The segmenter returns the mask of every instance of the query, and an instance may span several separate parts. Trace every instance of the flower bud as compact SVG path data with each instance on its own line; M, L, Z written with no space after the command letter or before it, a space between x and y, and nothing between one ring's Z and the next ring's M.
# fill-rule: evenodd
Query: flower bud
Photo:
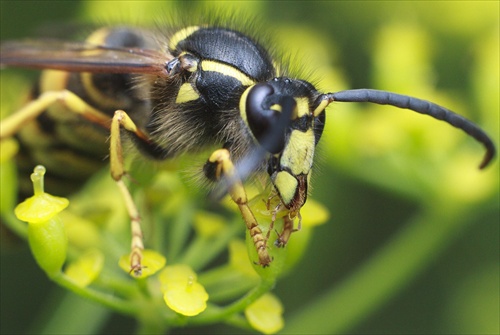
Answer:
M34 172L31 176L34 187L34 196L27 199L15 208L15 214L18 219L23 221L28 222L28 238L31 250L39 266L46 272L49 277L55 276L61 269L66 259L67 239L64 226L57 214L69 205L69 200L53 196L44 192L43 183L43 177L46 171L44 167L40 165L34 168Z

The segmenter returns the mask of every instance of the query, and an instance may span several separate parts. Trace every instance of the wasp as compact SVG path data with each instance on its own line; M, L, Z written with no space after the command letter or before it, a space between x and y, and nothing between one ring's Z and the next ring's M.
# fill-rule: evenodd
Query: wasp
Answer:
M326 109L333 102L366 102L392 106L428 115L462 130L485 146L486 152L480 168L486 167L495 155L495 146L487 134L471 121L435 103L404 95L371 89L358 89L325 93L318 91L310 82L290 76L256 40L236 30L220 26L189 26L167 36L154 32L128 27L103 28L91 34L85 42L43 41L4 42L1 49L1 66L43 70L40 80L33 90L33 100L1 123L1 139L17 136L23 150L18 169L30 169L35 164L45 164L52 175L54 185L80 183L105 164L102 158L109 154L111 174L123 194L131 220L132 234L131 271L140 275L143 244L138 211L123 180L125 173L122 150L123 137L128 136L140 153L152 159L166 160L210 146L219 147L210 154L203 168L206 179L222 185L238 208L255 246L259 264L264 267L271 264L268 242L276 214L267 235L263 233L249 205L244 182L254 172L267 172L275 195L279 200L273 212L286 211L283 227L274 245L278 247L286 246L292 233L300 228L300 210L307 200L316 147L321 138L326 120Z

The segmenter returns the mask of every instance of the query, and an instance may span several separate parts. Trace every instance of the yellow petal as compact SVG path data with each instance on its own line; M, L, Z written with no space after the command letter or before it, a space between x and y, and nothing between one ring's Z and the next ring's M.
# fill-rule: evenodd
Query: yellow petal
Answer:
M176 265L168 266L159 274L159 278L161 285L161 290L164 294L164 300L168 307L180 314L188 316L193 316L203 312L206 308L206 302L208 299L208 295L203 286L196 281L197 277L195 272L189 266L182 264L178 264Z
M208 299L208 295L202 285L196 282L191 281L187 281L184 283L178 283L169 284L164 294L164 300L168 307L180 314L187 316L194 316L204 311L207 307L206 302Z
M183 264L178 264L174 265L170 265L163 270L159 276L161 281L168 282L184 281L191 277L196 278L196 273L192 270L190 266Z
M142 251L143 258L142 259L142 270L141 275L137 275L131 272L130 259L130 254L123 255L119 261L119 266L125 271L135 278L146 278L154 274L165 266L166 262L166 258L159 253L153 250L146 249Z
M282 318L283 308L280 301L272 294L265 294L245 309L245 316L253 328L265 334L273 334L278 332L284 325L283 316Z
M72 279L76 284L82 287L85 287L92 283L99 275L103 267L104 263L104 256L98 249L93 249L87 252L74 262L69 265L68 266L65 271L66 275Z
M67 207L69 203L68 199L54 196L47 193L44 193L32 196L20 204L15 209L15 214L18 219L25 222L34 223L40 223L48 221L54 216Z

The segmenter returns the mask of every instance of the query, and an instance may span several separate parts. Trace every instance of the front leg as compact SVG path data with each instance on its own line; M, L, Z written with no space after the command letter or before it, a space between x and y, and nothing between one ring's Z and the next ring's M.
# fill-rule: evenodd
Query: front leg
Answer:
M231 160L229 151L226 149L218 149L212 153L204 167L205 174L210 179L218 181L224 179L228 181L230 197L237 204L255 246L259 259L258 265L265 267L272 263L267 248L267 241L258 225L254 215L249 206L247 196L242 181L236 176L236 168Z
M289 213L283 217L284 224L283 222L283 230L281 234L278 234L278 237L274 244L276 246L282 248L280 247L285 247L289 240L292 233L300 230L301 228L301 217L299 212L298 215L299 220L298 227L299 228L294 229L294 218L291 218Z

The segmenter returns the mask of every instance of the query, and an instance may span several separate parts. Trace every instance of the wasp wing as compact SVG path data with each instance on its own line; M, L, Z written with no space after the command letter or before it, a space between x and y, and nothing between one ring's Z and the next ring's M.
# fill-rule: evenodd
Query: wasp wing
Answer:
M16 67L34 69L51 69L72 72L113 73L126 73L149 74L168 76L166 69L166 63L174 57L168 53L160 51L136 48L120 48L94 45L86 43L68 42L53 40L42 41L38 40L34 41L16 41L3 43L0 50L0 67Z

